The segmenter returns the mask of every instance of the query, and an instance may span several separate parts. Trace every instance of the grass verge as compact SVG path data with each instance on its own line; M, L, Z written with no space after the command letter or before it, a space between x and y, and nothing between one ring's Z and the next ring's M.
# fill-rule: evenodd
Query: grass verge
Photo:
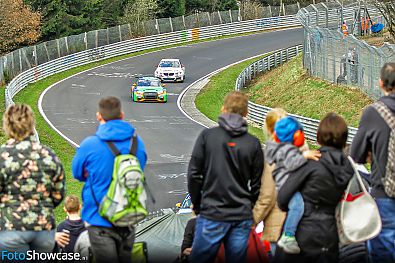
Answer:
M57 154L64 165L66 176L66 180L67 194L74 194L80 197L83 184L72 178L71 164L75 151L75 149L53 130L48 125L39 113L37 103L41 93L49 86L61 80L78 73L95 67L123 59L132 57L146 53L163 50L168 48L205 42L241 36L251 35L262 32L268 32L272 30L265 30L233 35L223 36L202 40L191 41L180 44L171 45L163 47L151 49L111 58L95 62L78 67L56 74L34 83L30 84L13 98L16 103L25 103L31 106L36 115L36 129L40 136L40 141L44 144L51 147ZM4 92L5 86L0 86L0 117L2 118L5 108L5 99ZM56 220L58 222L63 221L66 215L61 206L60 206L55 210ZM0 128L0 143L4 143L6 140L5 136L2 130Z

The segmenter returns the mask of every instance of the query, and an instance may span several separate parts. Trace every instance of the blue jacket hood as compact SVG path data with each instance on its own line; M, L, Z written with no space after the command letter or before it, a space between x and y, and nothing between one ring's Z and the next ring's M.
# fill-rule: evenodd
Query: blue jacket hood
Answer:
M135 130L130 124L122 120L110 120L112 121L107 121L106 123L99 125L96 134L101 140L108 141L123 141L131 137L133 134Z

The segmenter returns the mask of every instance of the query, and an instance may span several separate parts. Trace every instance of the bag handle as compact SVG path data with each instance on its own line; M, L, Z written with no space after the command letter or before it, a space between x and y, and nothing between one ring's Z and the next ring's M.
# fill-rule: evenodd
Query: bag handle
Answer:
M360 187L365 194L368 194L368 192L363 182L360 174L353 159L349 156L348 155L348 159L353 168L354 172L354 177L358 178L357 179L357 181ZM351 184L349 183L346 190L346 198L350 191Z

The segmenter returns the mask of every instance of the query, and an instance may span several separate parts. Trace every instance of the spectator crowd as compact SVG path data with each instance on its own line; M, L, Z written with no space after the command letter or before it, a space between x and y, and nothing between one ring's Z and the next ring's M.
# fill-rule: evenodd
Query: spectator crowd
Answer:
M344 119L336 113L328 113L320 122L317 133L318 150L310 150L305 138L303 126L281 108L272 109L266 116L265 131L267 138L264 148L256 137L249 133L246 118L248 111L248 97L240 92L231 92L225 98L217 126L202 131L195 142L187 172L187 182L195 216L188 222L178 261L195 263L202 262L361 262L384 263L395 262L395 63L386 63L381 70L380 83L384 96L363 111L358 130L351 145L347 147L348 127ZM108 198L109 192L129 187L134 184L141 200L145 194L139 184L138 172L144 169L147 159L144 143L133 126L125 121L120 99L106 96L99 101L96 116L99 125L95 134L86 138L77 149L72 164L73 177L84 183L81 203L79 197L66 194L64 169L56 153L35 139L35 121L31 107L24 104L10 105L3 115L3 128L9 140L0 147L0 250L2 262L22 261L27 258L14 258L34 250L38 253L79 253L86 262L132 262L132 252L135 239L134 224L114 224L102 211L119 211L120 203L104 209L101 200ZM361 242L342 244L339 239L337 206L350 197L343 194L355 176L355 165L350 158L359 164L370 163L370 174L364 176L377 206L381 221L381 231L375 236ZM117 164L113 162L120 155L132 155L139 168L133 171L133 179L119 176L120 184L113 184ZM62 203L68 217L56 226L54 209ZM263 231L258 235L256 230L263 224ZM351 201L357 199L359 195L351 195Z

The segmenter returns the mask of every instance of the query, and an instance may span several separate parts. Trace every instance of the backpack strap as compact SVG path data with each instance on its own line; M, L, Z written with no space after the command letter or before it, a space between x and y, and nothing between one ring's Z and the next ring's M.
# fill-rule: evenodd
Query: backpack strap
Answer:
M378 101L373 104L372 105L383 119L389 127L391 130L395 130L395 117L393 113L391 111L383 102L379 101Z
M129 153L135 156L136 156L137 150L137 135L135 131L130 141L130 148ZM121 152L120 152L112 141L105 141L105 142L110 149L114 156L118 156L121 155Z
M137 135L135 131L134 133L131 140L130 150L130 154L133 154L131 155L136 156L138 143L137 139Z

